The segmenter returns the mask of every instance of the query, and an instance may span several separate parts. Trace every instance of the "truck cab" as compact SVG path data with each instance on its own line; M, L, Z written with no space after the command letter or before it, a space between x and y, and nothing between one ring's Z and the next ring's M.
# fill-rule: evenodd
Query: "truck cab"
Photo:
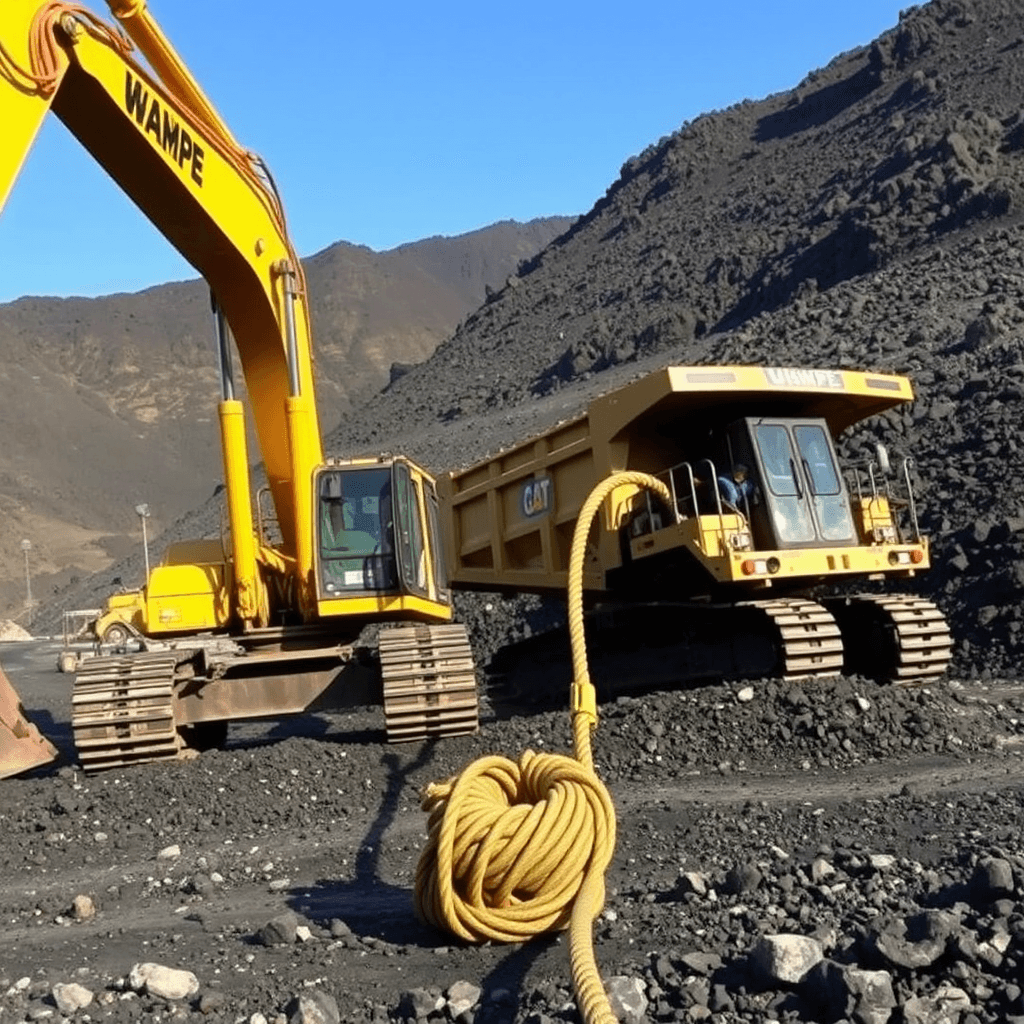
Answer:
M728 427L724 469L739 464L748 467L754 487L754 501L747 499L742 510L748 518L756 549L769 550L808 547L854 546L859 542L848 490L841 473L833 442L825 420L821 418L773 417L749 417L735 421Z

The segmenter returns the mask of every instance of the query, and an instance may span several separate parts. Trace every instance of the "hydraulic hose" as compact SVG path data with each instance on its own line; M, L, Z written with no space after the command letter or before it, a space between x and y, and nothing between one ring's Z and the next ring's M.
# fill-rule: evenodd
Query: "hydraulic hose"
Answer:
M594 771L590 735L598 723L596 693L589 676L584 635L583 570L591 525L605 499L619 486L630 485L651 489L671 507L671 494L664 483L647 474L628 470L605 479L592 490L579 514L574 533L568 573L568 614L573 666L571 706L575 756L527 751L515 762L497 755L481 758L447 781L429 784L422 793L422 808L429 813L427 843L418 862L415 893L417 913L425 920L465 940L521 942L539 934L568 927L573 980L579 1011L586 1024L612 1024L616 1021L603 986L593 949L592 924L604 906L604 874L614 852L616 827L614 809L606 788Z

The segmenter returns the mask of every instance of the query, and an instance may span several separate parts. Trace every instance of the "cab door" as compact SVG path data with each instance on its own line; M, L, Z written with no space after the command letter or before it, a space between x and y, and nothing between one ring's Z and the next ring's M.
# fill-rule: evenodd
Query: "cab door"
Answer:
M847 490L839 472L831 438L824 419L752 418L733 425L730 435L732 449L750 453L757 468L760 502L751 510L758 547L781 549L855 544L856 536Z
M849 497L842 477L838 470L831 438L823 421L795 422L791 430L806 485L818 536L823 542L831 544L853 544L856 538Z

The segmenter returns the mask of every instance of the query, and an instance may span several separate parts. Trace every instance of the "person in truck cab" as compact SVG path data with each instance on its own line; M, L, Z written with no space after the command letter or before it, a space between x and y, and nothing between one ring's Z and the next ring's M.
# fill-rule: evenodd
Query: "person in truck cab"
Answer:
M718 486L722 501L737 510L742 510L746 502L756 502L756 487L745 464L739 462L733 466L731 474L721 474L718 478Z

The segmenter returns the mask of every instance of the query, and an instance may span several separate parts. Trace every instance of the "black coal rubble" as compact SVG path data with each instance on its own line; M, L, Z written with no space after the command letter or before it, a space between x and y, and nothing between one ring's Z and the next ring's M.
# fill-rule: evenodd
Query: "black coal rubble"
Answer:
M627 697L603 705L594 749L600 774L626 804L682 778L697 781L796 768L807 774L807 801L795 804L753 799L737 807L693 800L624 813L606 908L596 925L597 958L624 1020L913 1020L938 1020L941 1006L993 1022L1024 1014L1018 981L1024 938L1021 790L1015 789L917 796L913 789L849 804L814 800L819 784L844 766L875 761L896 771L902 753L945 751L970 779L976 762L1011 765L1018 718L1001 689L969 691L948 683L920 689L875 686L863 680L824 680L799 687L763 684ZM269 860L261 846L275 835L295 836L295 852L315 842L321 827L349 820L360 837L359 802L374 803L365 782L381 776L377 744L290 739L272 746L210 752L192 764L140 767L90 778L66 768L56 778L28 780L14 805L1 811L5 866L56 877L76 863L148 845L154 867L94 896L96 920L121 901L186 908L183 927L212 927L208 909L257 882L273 893L301 869L286 856ZM185 1001L213 1021L278 1013L293 1019L294 973L314 978L338 1006L339 1019L524 1021L575 1019L564 954L555 958L551 981L488 986L480 957L506 954L492 950L435 952L445 988L397 987L369 1008L344 984L343 956L392 958L399 965L439 938L412 922L409 905L396 923L318 918L311 905L260 922L217 927L217 952L196 965L173 961L176 942L154 943L148 955L168 968L194 972L201 988ZM416 792L425 781L452 773L487 750L567 749L569 738L565 709L502 718L499 706L483 737L466 737L434 748L428 765L396 752L391 769L403 778L404 813L415 813ZM97 977L87 970L18 988L18 978L3 978L1 1005L30 1018L50 1002L56 985L83 985L116 1023L161 1012L145 993L125 1000L116 978ZM29 927L72 917L86 903L55 888L2 908L11 925ZM250 964L257 978L243 1005L223 991L210 975ZM455 981L481 988L470 1007L451 1014ZM209 815L212 805L236 808L225 820ZM411 886L414 850L402 871ZM903 1017L888 1005L890 989ZM781 741L780 722L793 733Z

